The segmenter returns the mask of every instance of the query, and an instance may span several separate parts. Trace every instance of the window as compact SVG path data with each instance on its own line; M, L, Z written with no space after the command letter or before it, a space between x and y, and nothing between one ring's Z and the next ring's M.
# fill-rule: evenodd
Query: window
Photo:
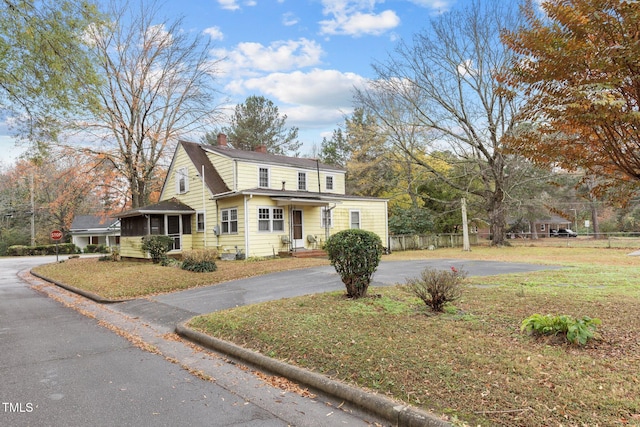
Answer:
M258 211L258 230L261 231L270 231L270 209L268 208L259 208Z
M180 168L176 173L176 193L181 194L187 193L189 191L188 168Z
M268 188L269 186L269 169L267 168L261 168L263 167L259 168L259 187L264 188Z
M333 190L334 188L334 177L332 176L326 176L325 180L325 184L326 190Z
M321 220L321 224L322 228L331 228L333 224L332 219L332 212L334 211L326 207L322 207Z
M350 211L350 228L355 229L359 229L361 224L360 223L360 211Z
M283 232L284 230L284 210L281 208L274 208L272 209L273 213L272 231L277 232Z
M298 190L302 191L306 191L307 187L306 172L298 172Z
M222 234L232 234L238 232L238 221L237 208L231 208L229 209L223 209L221 212L221 223L222 231L221 229Z
M203 212L197 212L196 218L197 232L204 232L205 230L205 213Z
M284 212L283 208L267 208L258 208L258 230L265 232L284 232Z

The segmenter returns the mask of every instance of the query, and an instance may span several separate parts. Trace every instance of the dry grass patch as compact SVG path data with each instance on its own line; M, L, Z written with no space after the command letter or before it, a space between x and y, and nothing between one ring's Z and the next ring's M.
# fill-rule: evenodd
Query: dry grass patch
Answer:
M192 326L214 336L231 341L271 356L448 416L459 424L491 426L592 425L640 425L640 305L640 258L627 256L628 250L605 249L512 247L508 248L474 248L472 252L463 252L458 249L396 253L382 260L438 258L455 258L565 265L567 269L467 279L468 287L460 300L443 315L430 315L424 304L401 287L373 288L369 292L380 296L355 301L345 299L343 292L306 296L239 308L196 318ZM603 324L597 329L601 337L582 348L571 345L557 337L536 338L519 332L522 320L535 313L598 317Z
M328 260L307 258L308 259L289 258L254 261L217 261L218 271L207 273L196 273L183 270L177 267L164 267L150 262L130 261L100 261L96 258L80 258L34 268L35 272L47 278L97 294L106 299L117 299L134 298L177 291L195 287L217 284L231 280L244 278L286 270L305 268L321 265L328 265Z
M472 425L537 426L546 425L622 425L623 421L640 423L640 353L638 299L610 295L606 298L593 300L580 292L565 290L556 296L532 291L521 297L512 287L469 288L461 301L445 315L436 316L427 314L424 304L398 287L370 289L381 296L354 301L346 300L341 292L301 297L239 308L196 318L190 325L207 333L328 376L379 392L441 414L448 414ZM520 321L534 312L565 312L602 318L601 340L592 342L584 348L577 348L556 339L538 339L520 333Z

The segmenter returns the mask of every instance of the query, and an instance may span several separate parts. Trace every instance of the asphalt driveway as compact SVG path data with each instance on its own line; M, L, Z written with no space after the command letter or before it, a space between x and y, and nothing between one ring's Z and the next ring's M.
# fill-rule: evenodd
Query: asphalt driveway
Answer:
M287 271L227 282L211 286L196 288L183 291L115 304L121 311L164 325L180 323L196 315L208 313L225 309L267 301L345 289L334 268L330 266L323 266L305 269ZM555 269L560 267L534 264L452 259L436 259L413 261L382 261L374 275L372 286L388 286L405 282L407 278L417 277L425 267L447 269L454 267L465 270L469 276L481 276Z

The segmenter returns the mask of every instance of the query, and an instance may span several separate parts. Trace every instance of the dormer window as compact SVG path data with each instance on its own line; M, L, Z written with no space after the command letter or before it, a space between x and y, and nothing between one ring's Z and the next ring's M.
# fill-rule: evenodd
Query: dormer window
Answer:
M307 177L306 172L298 172L298 190L301 191L306 191L307 189Z
M259 170L259 187L262 188L269 188L269 169L267 168L260 167Z
M325 186L326 190L333 190L334 188L334 177L330 175L325 177Z

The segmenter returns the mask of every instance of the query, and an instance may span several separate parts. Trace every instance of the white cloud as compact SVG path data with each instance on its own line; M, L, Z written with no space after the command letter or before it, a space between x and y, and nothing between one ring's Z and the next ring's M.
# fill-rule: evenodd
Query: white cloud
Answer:
M380 35L387 31L397 27L400 23L400 19L394 11L388 10L378 14L357 12L346 14L333 14L333 18L328 20L323 20L319 22L320 28L320 33L326 35L349 35L353 36L374 35Z
M239 10L241 7L238 0L217 0L221 8L227 10ZM253 0L247 0L243 2L244 7L245 6L249 6L250 7L255 6L257 5L257 1Z
M226 89L239 94L254 94L259 93L272 100L278 105L281 113L287 114L289 122L296 126L305 127L334 126L343 120L344 115L352 111L353 91L354 87L359 87L365 84L366 78L353 73L346 73L335 70L314 69L308 72L296 71L289 73L274 73L266 76L234 81Z
M282 15L282 24L285 26L291 26L295 25L299 22L299 18L293 13L292 12L288 12Z
M210 27L205 29L202 33L209 35L209 37L213 40L222 40L224 37L224 35L218 26L213 26L215 27Z
M450 9L451 5L456 1L450 0L409 0L410 2L419 6L436 10L440 12L444 12Z
M227 58L221 65L222 71L235 76L240 75L254 75L258 72L271 72L284 71L299 68L315 66L321 63L321 57L324 53L322 47L314 41L303 38L298 40L278 41L271 43L268 47L256 42L239 43L233 50L218 49L211 52L218 58Z

